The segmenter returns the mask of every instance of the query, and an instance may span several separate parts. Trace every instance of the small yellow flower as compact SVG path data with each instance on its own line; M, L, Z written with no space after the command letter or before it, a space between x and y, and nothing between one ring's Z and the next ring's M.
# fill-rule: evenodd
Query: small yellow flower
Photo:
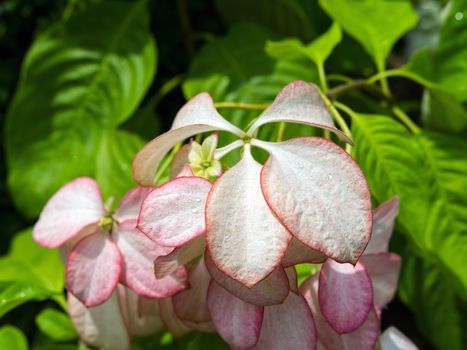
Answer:
M191 149L188 155L189 162L192 169L195 175L206 178L219 176L222 172L222 167L220 162L214 157L217 146L217 134L213 134L205 139L201 145L193 140L191 144Z

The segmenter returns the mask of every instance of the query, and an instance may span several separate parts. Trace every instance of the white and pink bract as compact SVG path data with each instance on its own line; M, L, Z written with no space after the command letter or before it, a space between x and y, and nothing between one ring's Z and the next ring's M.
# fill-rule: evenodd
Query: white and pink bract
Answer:
M34 239L43 246L60 249L66 257L70 315L83 340L91 345L121 350L130 349L130 337L150 334L164 327L175 336L181 336L192 330L217 333L234 349L373 349L380 334L380 314L395 294L401 262L400 256L387 251L398 209L398 197L394 198L381 205L373 215L368 185L359 167L343 149L330 141L319 137L303 137L276 143L255 139L258 128L267 123L280 122L302 123L330 130L345 142L352 142L336 128L316 86L298 80L286 86L267 110L244 132L224 119L216 110L210 96L205 93L195 96L179 111L170 130L147 144L137 155L133 163L134 178L141 185L124 196L116 213L106 212L96 181L88 178L77 179L64 186L47 203L34 230ZM174 160L171 181L157 187L153 186L154 175L165 154L177 144L197 134L219 130L230 132L239 138L231 144L216 150L218 133L211 134L205 148L195 142L184 146ZM391 327L380 339L382 350L399 349L395 346L409 340ZM298 286L295 265L301 263L322 264L321 269ZM219 159L240 146L243 150L241 161L222 174ZM262 166L251 155L251 147L259 147L269 152L269 159ZM204 169L203 152L209 155L209 169ZM190 159L196 162L195 169L186 164ZM214 184L205 178L218 175Z
M312 250L317 251L337 261L355 264L368 243L371 232L371 206L370 195L365 178L359 167L344 150L328 140L317 137L304 137L277 143L266 142L255 138L255 133L261 125L273 122L289 122L307 124L331 130L343 139L350 142L345 135L335 128L327 108L315 86L302 81L297 81L288 85L280 92L271 106L244 132L224 119L216 110L210 95L203 93L195 96L178 112L171 130L153 140L138 153L133 164L134 177L142 185L152 185L153 177L163 156L176 144L198 133L217 130L227 131L237 136L238 140L217 151L219 158L235 148L243 147L243 155L239 163L220 176L209 191L205 209L206 242L214 263L223 272L248 287L252 287L268 276L280 263L292 238L297 239ZM138 227L151 238L162 235L157 219L153 218L150 208L163 206L162 195L144 201ZM250 151L252 146L261 148L269 152L270 157L263 166L253 158ZM184 243L199 235L199 230L184 230ZM166 236L179 235L175 223L172 229L166 226ZM206 192L202 191L197 198L205 198ZM177 184L188 180L178 179Z
M136 229L136 225L141 202L152 189L140 187L130 191L125 195L112 218L106 213L99 189L95 180L83 177L75 180L62 187L48 202L33 230L33 237L35 241L44 246L52 248L60 247L67 258L66 265L66 283L68 291L88 307L96 306L111 298L119 282L140 295L152 298L164 298L174 294L187 287L187 270L181 266L173 273L160 280L154 279L153 262L158 256L170 253L173 249L158 245ZM108 229L99 224L108 216L111 220Z

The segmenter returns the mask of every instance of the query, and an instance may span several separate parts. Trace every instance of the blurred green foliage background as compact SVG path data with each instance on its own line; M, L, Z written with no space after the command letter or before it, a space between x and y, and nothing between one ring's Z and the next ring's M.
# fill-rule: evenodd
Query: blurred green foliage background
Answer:
M47 199L66 182L81 175L94 176L98 181L105 197L120 196L135 184L131 177L131 159L144 143L169 128L176 112L187 99L202 91L209 91L216 102L269 103L286 83L300 79L323 85L320 69L326 70L326 84L332 89L341 84L358 83L377 74L389 78L389 85L376 90L369 83L333 96L352 109L346 116L355 140L353 155L366 174L376 204L396 194L401 197L401 210L392 247L404 260L398 296L383 313L383 327L394 324L423 349L467 349L467 159L467 0L427 0L415 1L391 0L199 0L105 1L7 0L0 2L0 120L3 127L0 172L1 239L0 278L0 349L78 349L75 331L63 310L63 269L57 253L40 248L32 242L30 229ZM196 335L174 342L162 337L137 341L134 348L220 349L226 347L216 336ZM228 119L244 128L259 112L246 110L221 110ZM285 137L313 134L317 131L303 126L287 126ZM274 136L277 130L273 127L261 131L266 139ZM398 111L410 117L408 125L397 121ZM327 31L324 45L312 41Z

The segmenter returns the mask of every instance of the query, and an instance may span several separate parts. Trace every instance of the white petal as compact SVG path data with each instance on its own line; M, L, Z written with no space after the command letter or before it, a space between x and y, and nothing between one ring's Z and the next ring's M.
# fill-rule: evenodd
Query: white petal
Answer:
M187 102L177 114L173 124L171 130L154 139L140 150L136 156L133 163L133 174L135 179L139 184L149 186L153 184L154 176L160 162L167 152L178 143L189 137L203 132L207 132L217 130L222 130L230 132L242 138L245 133L224 119L216 110L211 97L206 93L201 93Z
M364 254L369 254L384 253L388 252L388 245L393 232L395 221L399 211L399 197L395 196L382 204L375 210L373 217L373 222L372 235L368 245L365 250Z
M227 275L249 287L253 286L272 272L279 263L284 254L291 236L275 217L267 205L262 194L260 184L260 176L261 166L255 161L246 146L242 160L226 172L217 180L209 194L206 209L207 244L213 260L217 267Z
M104 208L101 195L96 180L85 177L81 177L70 182L65 185L54 194L49 200L41 213L40 217L33 230L33 237L36 242L43 246L51 248L55 248L73 239L80 234L80 231L93 224L98 223L104 214Z
M366 180L360 168L344 150L328 140L317 137L303 137L280 143L268 143L256 140L254 144L265 149L271 154L264 166L261 175L262 189L267 202L276 215L294 236L311 248L318 250L337 261L355 263L367 245L371 234L372 218L370 194Z
M126 350L130 349L130 341L129 336L118 300L117 292L115 291L110 299L98 306L90 308L86 308L83 304L70 293L68 293L68 308L71 319L82 340L88 344L97 347L103 347L116 350Z
M283 88L269 107L254 123L247 132L251 137L255 131L262 125L273 122L290 122L310 125L330 130L337 134L342 140L352 144L352 142L348 137L335 127L328 109L319 93L318 89L315 85L302 81L294 81Z

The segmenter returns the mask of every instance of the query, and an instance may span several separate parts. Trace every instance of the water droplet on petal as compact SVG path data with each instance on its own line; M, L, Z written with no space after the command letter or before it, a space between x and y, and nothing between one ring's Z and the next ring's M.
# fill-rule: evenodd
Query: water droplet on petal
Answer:
M328 174L328 180L332 180L333 178L334 177L330 174Z
M199 198L194 199L197 201L195 202L199 202L197 203L201 202L201 199Z
M196 214L198 211L198 209L197 208L194 208L193 207L192 212Z

